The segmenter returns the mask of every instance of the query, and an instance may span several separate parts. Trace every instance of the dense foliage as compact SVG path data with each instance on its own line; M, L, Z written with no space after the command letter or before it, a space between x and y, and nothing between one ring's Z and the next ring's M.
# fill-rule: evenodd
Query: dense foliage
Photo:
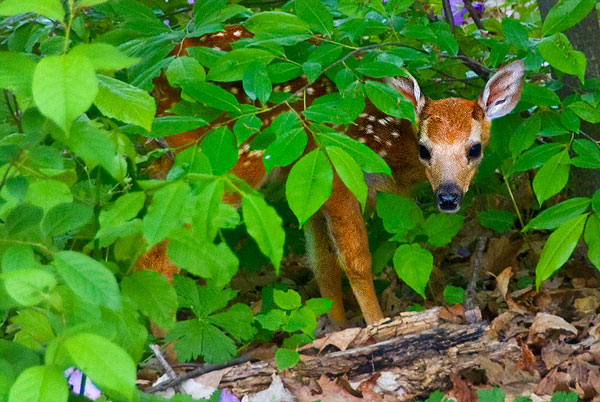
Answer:
M325 202L331 190L334 169L363 205L367 195L363 172L389 174L389 168L375 152L330 127L350 124L363 110L366 97L386 114L415 120L411 105L378 78L412 73L428 96L476 98L490 72L513 59L524 59L527 77L518 109L493 123L490 145L462 209L496 232L520 230L525 238L533 231L552 231L534 270L537 287L568 260L582 236L587 244L589 260L600 269L600 190L591 197L566 197L572 167L600 170L600 146L580 129L581 121L600 123L600 92L597 79L585 79L586 59L561 32L576 24L596 6L594 0L562 0L542 23L534 3L508 2L514 18L503 17L506 9L487 9L483 32L472 23L455 26L453 35L441 12L441 3L410 0L294 0L270 10L259 1L204 0L190 6L186 0L2 0L0 6L0 87L4 93L0 106L0 256L0 402L65 401L69 398L63 371L73 365L85 372L113 401L139 399L135 386L136 364L149 354L149 320L167 331L166 341L174 341L179 360L228 361L253 340L270 340L275 332L287 334L276 356L280 369L294 365L299 358L295 347L313 340L317 316L327 311L331 303L322 299L301 300L300 294L281 283L263 288L260 313L239 300L230 284L233 276L271 264L278 273L283 256L302 252L300 227ZM375 274L380 274L391 261L400 278L423 298L433 265L432 249L448 244L461 229L465 216L438 214L429 188L422 186L412 199L380 192L371 235ZM266 169L293 164L286 185L259 192L228 172L238 159L238 145L257 132L254 149L266 149ZM169 150L143 148L145 139L158 139L207 124L225 112L232 124L213 129L201 143L179 153L166 180L150 180L146 173L149 165ZM300 113L286 112L264 131L258 113L290 100L288 93L274 91L275 85L303 75L313 82L324 74L336 85L336 91L321 98ZM178 41L221 30L228 23L242 24L255 35L235 43L233 52L197 47L184 57L168 56ZM133 272L138 256L168 238L168 255L183 271L170 285L165 278L151 271ZM156 102L149 93L162 70L172 85L183 89L183 98L166 117L155 118ZM217 84L241 80L248 97L259 100L259 106L241 104ZM579 77L580 85L564 100L557 95L563 74ZM514 198L514 183L530 183L536 198L524 201ZM241 195L239 210L221 201L225 192ZM462 300L461 288L448 288L447 300ZM318 147L304 155L309 135Z

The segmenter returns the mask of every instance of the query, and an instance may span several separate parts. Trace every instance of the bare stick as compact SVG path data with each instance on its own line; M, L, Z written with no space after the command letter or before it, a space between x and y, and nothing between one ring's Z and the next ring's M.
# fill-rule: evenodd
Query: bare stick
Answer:
M485 29L480 18L480 16L479 11L475 10L472 4L472 0L463 0L464 3L466 8L473 19L476 25L480 30L484 30Z
M159 346L155 344L150 344L149 346L152 350L160 363L163 367L168 377L172 380L177 378L176 374L163 355L161 351ZM175 387L176 392L182 392L181 388L180 383L172 385Z
M450 30L453 35L455 31L454 21L453 20L453 15L451 7L449 0L442 0L443 7L446 21L450 27Z
M484 250L487 243L487 237L483 236L479 238L474 255L472 274L471 279L467 287L465 297L464 304L465 310L472 310L474 307L473 299L478 278L482 263L482 259Z

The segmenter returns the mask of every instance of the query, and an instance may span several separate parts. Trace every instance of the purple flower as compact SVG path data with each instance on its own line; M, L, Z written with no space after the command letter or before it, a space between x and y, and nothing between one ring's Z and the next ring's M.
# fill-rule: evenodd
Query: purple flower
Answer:
M64 371L64 376L68 379L68 383L70 388L73 393L80 396L83 390L83 396L84 396L92 400L96 400L101 396L101 392L91 381L88 377L85 377L85 382L84 386L82 391L82 382L83 374L80 370L73 367L71 367Z
M464 5L463 0L450 0L450 6L452 11L453 21L454 25L457 26L462 25L465 21L465 15L468 11ZM482 13L484 8L482 3L473 3L473 9L481 13ZM445 13L442 14L445 15Z
M226 390L222 390L220 396L219 402L240 402L240 400L233 395L233 394Z
M168 26L170 27L170 20L166 19L162 21L164 22L163 23Z
M193 5L194 5L195 1L196 0L188 0L188 4Z

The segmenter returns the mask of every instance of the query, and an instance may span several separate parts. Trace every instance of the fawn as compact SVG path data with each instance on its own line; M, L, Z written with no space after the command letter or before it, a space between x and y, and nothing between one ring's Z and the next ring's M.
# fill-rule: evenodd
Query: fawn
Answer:
M418 125L417 131L410 121L385 115L368 101L362 115L344 131L349 136L368 146L382 157L391 168L391 177L380 174L365 174L369 190L369 202L374 203L376 191L405 193L415 181L427 178L431 184L439 210L448 213L456 213L481 160L483 152L489 138L491 120L509 113L520 99L524 66L522 61L516 61L500 69L488 82L476 100L453 98L431 100L424 96L414 78L401 76L386 80L387 84L398 91L399 95L412 102ZM310 218L304 229L308 256L322 296L334 302L328 316L336 323L343 324L346 320L342 299L341 273L346 274L367 324L379 321L384 317L375 294L371 269L371 257L368 246L367 234L358 200L335 174L331 195L318 212ZM251 138L240 146L238 162L231 171L254 187L262 185L266 178L262 151L249 151ZM231 50L230 43L253 35L240 26L229 26L223 31L184 41L177 46L172 54L184 56L186 47L204 46L226 50ZM179 100L179 93L162 77L155 80L155 95L160 115ZM205 127L166 138L169 147L181 147L196 141L213 128L224 123L226 119L221 117ZM294 109L301 110L317 98L333 90L333 84L325 79L319 79L301 95L302 100L291 104ZM307 84L306 79L301 77L277 86L273 90L295 93ZM235 95L240 102L251 102L244 94L240 83L223 83L223 87ZM280 107L259 115L263 122L263 128L267 127L277 115L289 109ZM154 176L165 175L169 165L155 168ZM164 254L164 244L148 253ZM309 142L305 153L316 147ZM237 199L227 199L226 202L235 203Z

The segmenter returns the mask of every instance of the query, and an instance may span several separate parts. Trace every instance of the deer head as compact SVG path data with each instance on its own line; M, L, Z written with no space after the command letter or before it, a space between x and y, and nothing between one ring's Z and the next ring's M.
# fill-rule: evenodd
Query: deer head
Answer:
M477 100L468 100L460 98L450 98L438 100L430 100L423 95L414 77L399 77L388 80L388 84L395 88L407 99L413 103L418 125L419 157L425 168L426 175L432 186L438 207L442 212L451 213L458 211L462 197L467 190L481 160L484 149L489 139L491 120L508 114L518 103L522 89L522 79L524 72L524 65L522 61L516 61L501 68L489 80Z

